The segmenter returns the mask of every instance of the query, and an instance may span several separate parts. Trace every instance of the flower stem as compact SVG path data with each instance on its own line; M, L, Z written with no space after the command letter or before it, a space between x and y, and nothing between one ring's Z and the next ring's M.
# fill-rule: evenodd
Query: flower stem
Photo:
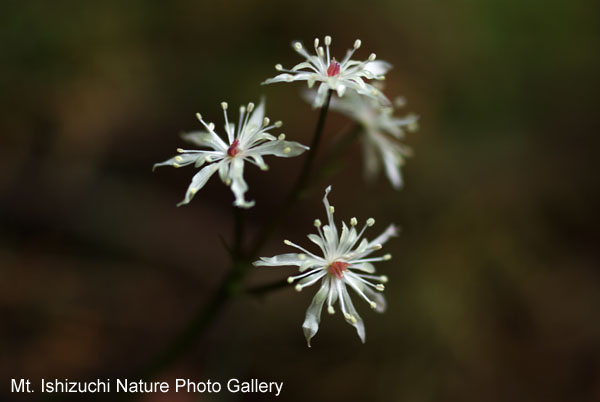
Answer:
M265 244L281 220L288 212L291 208L303 195L306 188L312 165L316 156L326 119L333 91L329 90L324 104L320 111L314 135L311 143L309 152L302 169L293 187L286 197L277 211L273 214L270 222L263 227L248 255L252 258L255 257Z

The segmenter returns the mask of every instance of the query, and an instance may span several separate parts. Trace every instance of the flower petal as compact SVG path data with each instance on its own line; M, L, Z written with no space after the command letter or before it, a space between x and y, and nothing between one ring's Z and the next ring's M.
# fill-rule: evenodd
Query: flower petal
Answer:
M222 162L211 164L205 167L195 174L186 192L185 199L176 205L179 206L189 203L196 193L199 190L205 185L208 180L219 168Z
M317 332L319 327L321 313L323 305L327 297L329 290L329 281L323 279L321 287L314 297L306 313L305 319L302 326L303 330L309 348L311 339Z
M231 164L229 172L229 177L231 180L231 189L235 196L234 205L241 208L249 208L255 205L254 201L246 201L244 197L245 192L248 190L248 186L243 177L244 161L240 158L232 158Z

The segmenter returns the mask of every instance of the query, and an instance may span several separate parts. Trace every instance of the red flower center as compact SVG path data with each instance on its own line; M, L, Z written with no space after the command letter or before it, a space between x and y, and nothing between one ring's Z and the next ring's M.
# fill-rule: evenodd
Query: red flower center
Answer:
M347 271L347 268L350 264L340 261L336 261L329 265L328 270L331 275L333 275L339 279L342 279L345 271Z
M329 77L332 77L337 75L340 71L340 64L334 59L336 58L332 58L332 59L327 70L327 73Z
M235 139L230 146L227 151L227 154L229 157L233 157L239 153L238 144L239 146L239 140L237 139Z

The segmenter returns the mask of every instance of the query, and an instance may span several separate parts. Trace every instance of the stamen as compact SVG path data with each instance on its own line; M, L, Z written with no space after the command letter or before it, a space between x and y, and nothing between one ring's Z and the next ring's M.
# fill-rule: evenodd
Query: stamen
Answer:
M351 218L350 222L351 226L357 226L358 223L356 218L354 217L352 218Z
M274 123L274 127L277 128L281 127L283 123L281 122L283 121L277 121Z
M354 43L354 49L359 49L361 46L361 41L360 39L356 39Z
M278 137L278 139L282 141L285 140L286 136L284 133L281 133Z
M374 61L376 59L376 55L375 53L371 53L369 57L368 56L368 61Z
M375 223L375 222L374 218L369 218L366 223L368 227L369 226L370 227L374 225Z
M227 110L228 109L228 105L227 102L222 102L221 105L223 109L223 110Z
M314 258L318 260L322 260L322 258L317 256L309 251L298 245L288 240L284 240L284 244L294 247L300 250Z
M332 40L331 36L327 35L326 37L325 35L324 42L327 47L328 46L331 44Z
M276 63L275 68L277 71L281 71L283 70L283 66L281 64L277 64Z
M314 222L314 226L316 227L320 227L321 225L321 221L319 219L315 219Z

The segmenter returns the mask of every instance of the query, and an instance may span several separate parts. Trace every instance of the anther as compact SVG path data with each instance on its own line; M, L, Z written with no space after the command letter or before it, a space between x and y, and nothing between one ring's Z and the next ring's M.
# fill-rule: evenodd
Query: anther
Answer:
M263 120L263 125L266 126L270 123L270 119L267 117L266 116Z
M293 245L292 244L292 242L286 239L287 240L282 241L285 242L283 243L289 246Z
M391 260L392 256L391 254L387 254L383 256L383 260L386 261L387 261Z
M375 250L377 250L382 249L382 245L378 243L375 244L371 247Z
M319 219L315 219L314 222L314 226L318 228L319 227L321 226L321 221Z
M328 306L328 310L327 308L328 313L332 315L335 314L335 310L334 310L333 306Z
M325 45L329 46L331 44L332 40L331 36L327 35L326 37L325 35L324 41Z
M371 53L368 58L369 61L374 61L376 59L376 55L375 53Z
M385 290L385 286L382 284L378 284L374 287L379 291L383 291Z
M295 41L294 46L296 50L301 50L302 48L302 44L300 42L296 42Z
M240 114L244 114L246 110L246 107L242 105L239 110L240 110Z
M370 218L368 219L367 219L366 223L368 227L370 227L374 225L375 224L375 220L374 218Z
M253 102L249 102L251 103L248 103L248 105L247 109L249 113L253 111L254 107L255 106Z
M270 169L268 165L264 164L260 166L260 169L263 171L268 171Z
M379 279L382 283L387 283L388 281L388 277L386 275L382 275Z
M298 254L298 259L302 261L306 259L306 255L304 254Z
M214 126L214 122L213 124L212 122L208 124L208 127L210 131L214 130L215 124Z
M285 140L286 136L284 133L281 133L278 137L278 139L282 141Z
M356 226L358 223L357 219L354 217L352 218L351 218L350 222L351 226Z
M180 162L184 159L180 156L176 156L175 159L176 161Z
M228 106L227 102L222 102L221 105L223 110L227 110Z
M283 66L280 64L276 64L275 67L276 70L279 71L283 70Z
M314 40L314 47L317 48L318 48L319 44L319 40L320 39L316 38Z
M329 211L332 215L335 211L335 210L334 206L330 206L329 209Z
M287 154L291 152L291 148L289 147L287 147L283 149L283 153Z
M275 127L278 128L282 126L283 125L282 121L276 121L274 124Z
M177 151L179 153L184 153L185 151L181 148L177 148L176 152Z
M294 280L295 279L291 276L287 278L287 282L291 284Z
M230 186L232 181L230 180L232 179L228 178L225 180L225 185L228 186Z
M372 309L376 309L377 308L377 304L376 303L372 301L371 303L370 301L370 306Z
M205 157L205 161L208 162L212 162L212 159L210 155L208 155Z
M202 117L200 113L196 113L196 116L199 121L202 121Z
M354 49L356 49L360 48L361 44L361 40L360 39L356 39L354 43Z
M302 286L299 284L295 286L295 290L298 292L300 292L302 290Z
M176 168L178 168L182 166L176 163L173 163L172 166Z
M344 318L349 321L352 321L352 316L349 314L348 313L344 313Z

